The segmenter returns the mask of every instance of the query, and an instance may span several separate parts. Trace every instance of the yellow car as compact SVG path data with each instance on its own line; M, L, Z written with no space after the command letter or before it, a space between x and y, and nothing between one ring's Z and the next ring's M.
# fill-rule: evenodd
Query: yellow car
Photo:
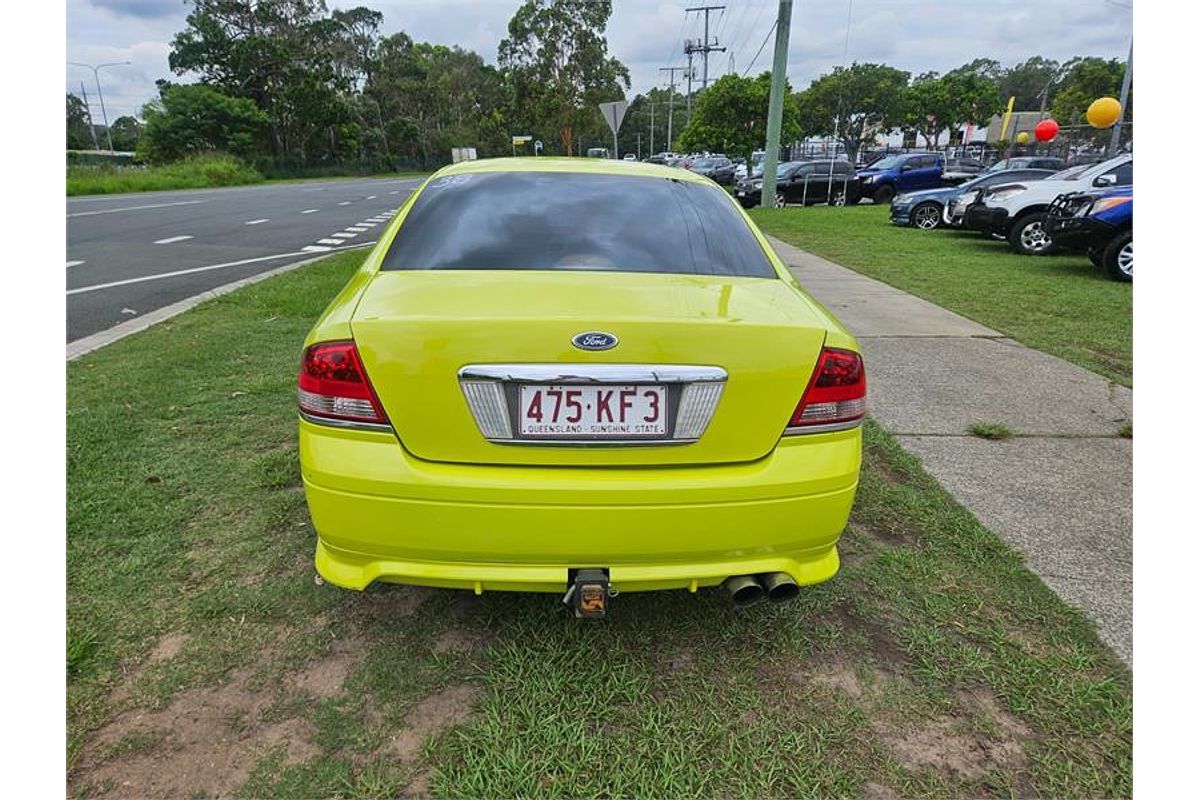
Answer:
M849 332L800 288L750 219L722 189L702 176L654 165L601 159L487 159L456 164L434 174L409 198L359 269L306 337L299 377L299 446L307 502L317 534L315 566L324 581L355 590L382 581L440 587L561 593L580 616L604 615L617 592L726 586L738 605L796 597L800 586L829 580L838 570L837 541L848 519L859 475L867 383L860 351Z

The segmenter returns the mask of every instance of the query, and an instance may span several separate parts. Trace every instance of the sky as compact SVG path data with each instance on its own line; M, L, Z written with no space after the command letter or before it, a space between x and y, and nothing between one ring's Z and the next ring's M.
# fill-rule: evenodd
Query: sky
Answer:
M1061 61L1077 55L1126 58L1132 32L1132 0L799 0L794 4L787 73L797 91L835 66L853 61L883 63L913 72L946 71L980 57L991 57L1008 66L1036 54ZM705 0L701 2L655 2L651 0L617 0L607 33L610 52L629 68L633 84L627 98L656 85L665 86L668 74L659 68L686 65L684 39L702 40L704 15L684 11L687 7L725 4L726 9L709 14L709 35L728 50L710 54L709 81L732 70L757 73L770 67L775 43L770 34L778 0ZM190 5L183 0L67 0L67 60L92 64L129 61L129 65L103 67L99 73L108 120L134 113L156 96L155 79L171 77L167 60L173 35L184 28ZM416 40L466 47L495 64L498 45L520 0L326 0L330 8L364 5L384 13L383 33L406 32ZM102 121L92 69L66 65L66 90L78 94L83 81L96 122ZM702 68L698 56L695 62L697 87Z

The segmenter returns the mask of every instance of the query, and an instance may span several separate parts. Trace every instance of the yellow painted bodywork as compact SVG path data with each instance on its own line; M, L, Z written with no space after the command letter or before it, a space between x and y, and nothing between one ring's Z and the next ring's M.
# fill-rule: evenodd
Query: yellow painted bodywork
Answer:
M306 493L318 539L316 567L326 581L359 590L375 580L485 590L564 591L569 568L607 567L614 587L622 591L710 586L732 575L782 571L807 584L829 579L838 569L836 544L853 504L861 456L860 429L780 438L822 345L858 349L851 335L800 288L747 217L781 280L709 276L614 273L378 271L381 260L420 189L408 199L361 268L316 323L305 344L353 337L395 432L358 431L300 421L300 455ZM565 362L721 365L730 376L705 436L688 445L587 448L495 444L481 437L455 379L465 364ZM615 173L707 183L700 175L652 165L591 159L505 159L452 165L433 176L489 170L549 170ZM589 354L569 347L570 336L591 329L610 331L622 340L615 350Z

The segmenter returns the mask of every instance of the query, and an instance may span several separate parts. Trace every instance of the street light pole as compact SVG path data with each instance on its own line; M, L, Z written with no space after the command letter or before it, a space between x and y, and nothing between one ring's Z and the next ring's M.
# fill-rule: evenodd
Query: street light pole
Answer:
M1126 108L1132 77L1132 66L1133 44L1131 39L1130 47L1121 88L1119 101L1121 116L1114 126L1107 155L1111 158L1115 155L1120 141L1120 134L1126 115Z
M69 64L92 69L97 88L98 95L102 110L102 116L106 129L106 134L109 152L114 152L111 137L111 132L103 99L102 91L98 75L100 69L104 67L124 65L129 65L133 62L127 61L122 62L112 62L100 64L95 66L79 62L68 62Z

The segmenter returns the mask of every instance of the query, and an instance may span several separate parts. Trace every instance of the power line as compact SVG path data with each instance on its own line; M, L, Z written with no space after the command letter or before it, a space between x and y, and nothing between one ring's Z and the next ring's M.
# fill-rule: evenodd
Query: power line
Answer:
M778 18L771 26L757 52L743 73L742 77L746 77L751 70L768 42L778 23Z
M764 10L767 6L766 1L763 4L758 6L753 21L745 31L740 44L736 46L740 56L742 48L743 48L752 41L752 37L761 17Z

